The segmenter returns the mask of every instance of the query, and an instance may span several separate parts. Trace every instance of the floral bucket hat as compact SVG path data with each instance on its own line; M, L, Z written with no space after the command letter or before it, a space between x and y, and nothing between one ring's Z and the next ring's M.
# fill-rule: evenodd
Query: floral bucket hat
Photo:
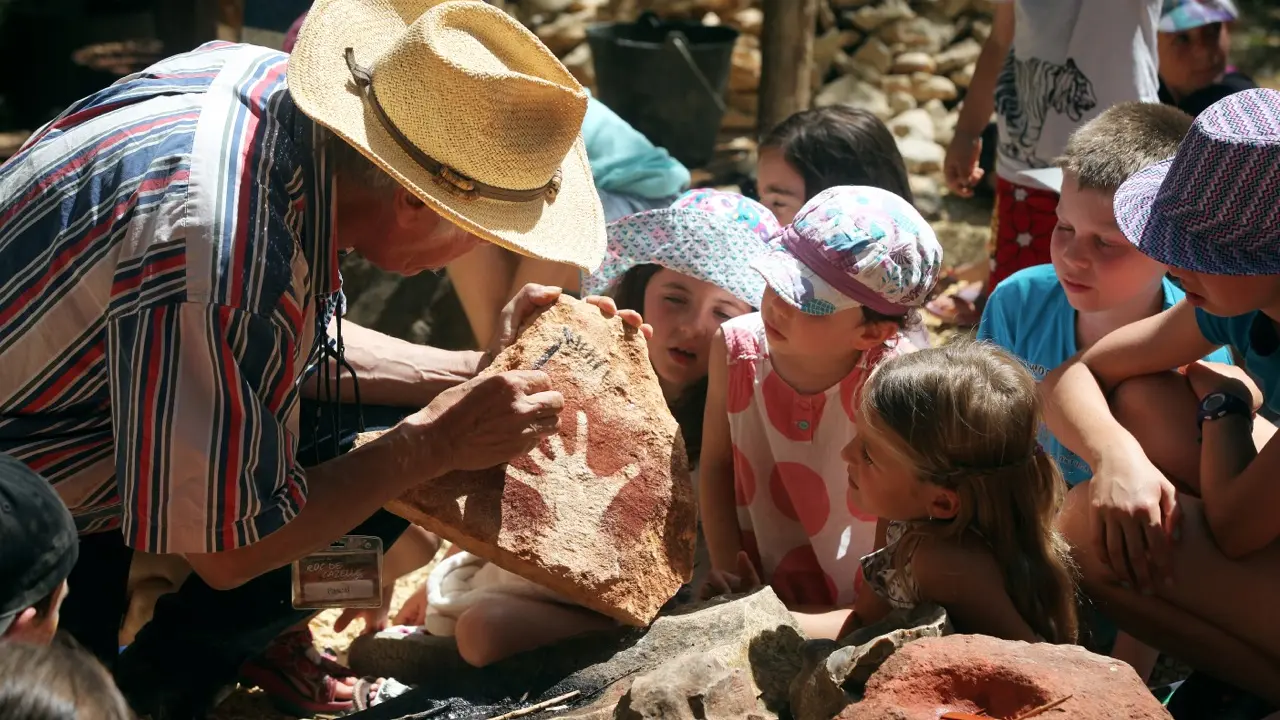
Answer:
M938 279L943 253L934 232L910 203L891 192L872 187L839 186L821 192L803 206L793 222L771 240L769 253L753 261L752 266L784 301L810 315L828 315L846 309L864 306L886 315L899 316L922 304Z
M629 270L639 265L654 264L718 286L753 307L759 308L765 287L763 279L751 269L751 261L767 253L767 240L781 229L777 220L766 207L739 194L710 189L696 189L687 192L668 208L637 213L617 220L607 227L608 245L604 262L598 271L583 278L583 295L598 294L609 289Z

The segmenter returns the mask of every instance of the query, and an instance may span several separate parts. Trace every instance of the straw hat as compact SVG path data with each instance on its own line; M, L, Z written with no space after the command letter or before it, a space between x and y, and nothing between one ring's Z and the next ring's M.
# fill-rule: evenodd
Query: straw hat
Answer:
M534 35L502 11L477 0L317 0L308 15L289 60L288 83L295 102L303 112L345 140L444 217L472 234L525 255L573 264L590 273L601 263L605 249L605 223L580 132L589 94Z

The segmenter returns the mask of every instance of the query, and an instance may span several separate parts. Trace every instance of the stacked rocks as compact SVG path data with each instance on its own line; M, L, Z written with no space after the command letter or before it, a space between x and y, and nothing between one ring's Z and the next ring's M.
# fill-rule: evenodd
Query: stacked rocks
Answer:
M945 150L955 131L957 108L971 80L982 45L991 31L992 0L821 0L815 41L814 106L849 104L866 109L887 122L897 138L916 191L923 199L938 196ZM595 81L590 51L585 41L585 28L593 22L632 21L641 11L652 10L664 18L700 21L704 24L732 26L742 33L735 48L722 133L726 142L756 135L758 96L761 71L760 33L765 19L758 0L524 0L506 3L508 9L519 17L557 54L580 81L593 89Z

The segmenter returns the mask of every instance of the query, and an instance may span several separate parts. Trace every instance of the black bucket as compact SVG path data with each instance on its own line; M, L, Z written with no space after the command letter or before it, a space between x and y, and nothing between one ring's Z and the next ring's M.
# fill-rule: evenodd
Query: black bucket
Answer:
M656 145L665 149L688 167L703 167L713 156L717 135L725 111L724 96L731 68L732 50L739 33L732 28L685 22L661 22L651 13L644 13L636 23L605 23L587 29L587 38L593 55L599 99Z

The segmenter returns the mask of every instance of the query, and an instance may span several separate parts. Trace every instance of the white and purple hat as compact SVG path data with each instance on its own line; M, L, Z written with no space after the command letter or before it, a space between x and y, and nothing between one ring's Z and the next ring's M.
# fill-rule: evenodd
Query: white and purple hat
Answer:
M597 272L583 278L583 295L598 294L606 290L636 265L654 264L718 286L755 308L759 307L765 289L764 281L751 268L750 262L768 251L767 240L780 229L779 223L767 207L739 194L711 189L695 189L685 193L668 208L642 212L621 218L607 226L608 245L604 262Z
M1160 32L1173 33L1186 31L1209 24L1234 22L1238 17L1238 12L1232 0L1164 0L1158 28Z
M922 304L937 280L941 268L942 250L931 228L911 204L894 193L874 187L845 186L826 189L811 199L800 209L792 224L783 229L771 242L771 252L751 264L783 300L810 315L826 315L850 308L865 306L885 315L899 316Z
M1216 275L1280 275L1280 91L1253 88L1230 95L1199 114L1174 158L1151 165L1130 177L1115 193L1114 206L1118 225L1127 238L1143 253L1167 266Z

